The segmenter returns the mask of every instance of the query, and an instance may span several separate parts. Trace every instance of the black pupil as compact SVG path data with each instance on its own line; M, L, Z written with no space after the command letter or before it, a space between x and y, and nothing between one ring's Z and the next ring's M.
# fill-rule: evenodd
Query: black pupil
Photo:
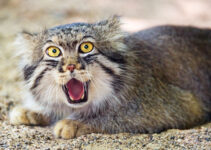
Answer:
M55 53L58 51L55 49L53 49L52 52Z
M87 48L90 46L86 45L84 47L85 49L89 49Z

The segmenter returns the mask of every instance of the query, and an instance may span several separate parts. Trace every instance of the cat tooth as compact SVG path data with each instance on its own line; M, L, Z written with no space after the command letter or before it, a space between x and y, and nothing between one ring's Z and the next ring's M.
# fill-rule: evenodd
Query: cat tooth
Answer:
M73 100L74 100L73 97L70 96L70 99Z
M82 100L84 97L84 93L81 98Z

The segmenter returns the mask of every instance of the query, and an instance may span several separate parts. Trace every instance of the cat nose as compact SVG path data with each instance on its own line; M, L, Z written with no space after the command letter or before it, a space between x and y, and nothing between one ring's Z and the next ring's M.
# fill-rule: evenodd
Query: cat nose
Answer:
M71 64L67 66L67 70L70 70L71 72L72 73L76 67L76 65L75 64Z

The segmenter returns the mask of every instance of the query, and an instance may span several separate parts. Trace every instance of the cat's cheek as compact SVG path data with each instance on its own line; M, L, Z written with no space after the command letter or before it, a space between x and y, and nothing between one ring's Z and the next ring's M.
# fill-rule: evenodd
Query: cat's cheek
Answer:
M52 76L52 77L55 81L57 84L62 85L66 84L71 78L69 74L65 72L66 73L60 73L57 71L53 71Z
M91 72L87 70L75 70L75 78L83 82L87 82L91 80L93 76Z

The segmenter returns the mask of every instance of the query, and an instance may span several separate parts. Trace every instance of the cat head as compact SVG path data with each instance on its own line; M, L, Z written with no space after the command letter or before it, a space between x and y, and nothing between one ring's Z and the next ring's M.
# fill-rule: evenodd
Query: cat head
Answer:
M27 86L37 101L51 105L64 104L76 108L83 107L89 104L99 106L106 102L111 101L114 103L119 101L113 97L121 90L122 82L121 75L124 71L123 70L125 61L123 56L126 50L126 46L123 41L124 39L124 33L121 31L119 17L115 16L105 20L93 24L87 23L76 23L58 26L50 29L44 30L43 32L31 34L32 33L24 32L18 37L17 41L19 50L19 54L21 57L21 68L23 71L23 76Z

